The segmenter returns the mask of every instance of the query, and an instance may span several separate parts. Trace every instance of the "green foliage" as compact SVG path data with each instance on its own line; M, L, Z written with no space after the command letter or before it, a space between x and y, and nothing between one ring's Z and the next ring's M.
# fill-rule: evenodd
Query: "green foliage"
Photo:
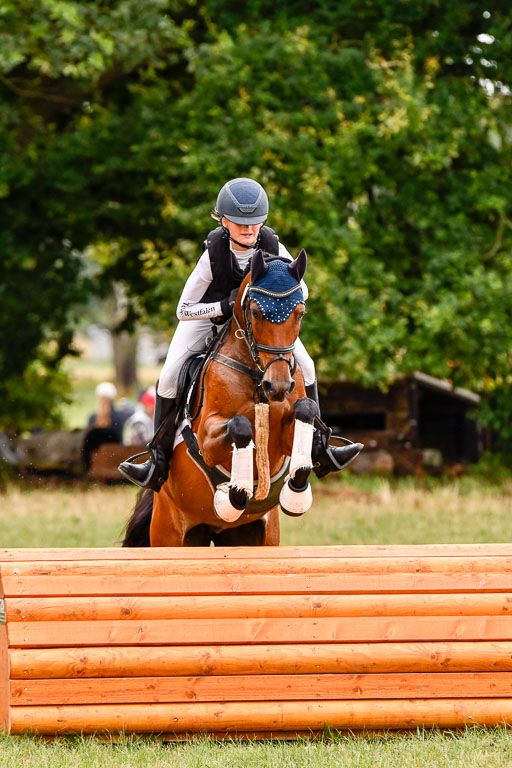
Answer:
M510 481L511 468L510 463L510 458L498 453L485 452L480 459L477 464L473 465L468 468L469 475L480 482L497 485Z
M147 0L142 14L135 0L23 2L4 4L1 17L0 87L6 107L0 117L0 140L5 149L0 175L2 252L7 254L7 292L16 306L4 318L26 354L13 365L10 353L0 360L0 382L24 371L50 333L64 334L85 291L105 291L112 280L123 280L132 298L126 324L142 315L167 328L185 278L198 255L218 189L229 176L253 175L265 185L271 201L270 221L292 253L304 245L309 254L308 281L311 295L303 337L323 376L345 376L385 388L398 373L419 369L489 395L489 419L503 426L508 417L497 395L510 367L512 337L511 158L512 10L498 2L489 13L473 0L442 5L434 0L410 4L390 0L308 3L253 0L243 8L226 0ZM33 329L19 330L35 292L46 312L35 309ZM86 284L77 253L87 253L97 269ZM35 273L42 282L38 291L31 279Z
M512 376L498 378L497 382L493 377L484 378L484 384L487 388L479 412L479 421L490 428L495 436L495 449L508 455L509 459L512 454Z
M130 277L136 282L139 260L130 261L130 249L138 251L147 224L136 200L149 207L154 201L150 180L137 167L138 126L122 117L130 89L157 79L157 71L171 67L184 35L168 13L175 5L157 0L146 2L143 14L138 3L29 2L4 3L0 17L0 84L4 105L0 118L0 145L4 148L0 165L2 279L0 283L0 317L4 335L0 357L0 428L21 428L35 424L47 427L54 422L62 396L61 360L69 353L74 322L91 291L104 292L115 274L107 263L101 265L104 271L88 275L83 254L96 243L115 241L119 260L131 265Z

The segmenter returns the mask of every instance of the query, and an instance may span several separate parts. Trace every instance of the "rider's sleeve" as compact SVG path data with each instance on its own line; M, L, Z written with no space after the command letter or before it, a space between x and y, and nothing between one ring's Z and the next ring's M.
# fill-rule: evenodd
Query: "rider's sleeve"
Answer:
M279 241L279 255L281 258L285 258L293 262L293 258L284 245ZM301 282L302 291L303 291L304 300L307 300L309 294L308 289L306 284L303 279Z
M213 279L208 251L206 250L201 256L186 283L179 301L176 314L179 320L183 321L212 318L222 314L220 306L220 302L208 303L200 302Z

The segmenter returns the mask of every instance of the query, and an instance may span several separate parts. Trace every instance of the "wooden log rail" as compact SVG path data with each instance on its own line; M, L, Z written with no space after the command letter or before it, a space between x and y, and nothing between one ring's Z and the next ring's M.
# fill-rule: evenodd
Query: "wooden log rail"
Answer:
M453 728L474 724L512 724L512 544L479 545L283 547L279 548L39 549L0 550L0 729L8 733L65 734L69 733L150 732L177 739L205 731L218 738L244 736L289 738L298 734L337 730L411 729L419 726Z

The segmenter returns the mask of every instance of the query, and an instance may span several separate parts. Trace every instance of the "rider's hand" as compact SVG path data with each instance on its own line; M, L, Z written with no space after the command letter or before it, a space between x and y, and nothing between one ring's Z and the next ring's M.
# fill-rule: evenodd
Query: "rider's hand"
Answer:
M221 300L220 305L221 315L211 319L213 323L219 325L223 324L228 319L232 316L233 312L234 305L238 291L238 288L234 288L231 292L229 296Z

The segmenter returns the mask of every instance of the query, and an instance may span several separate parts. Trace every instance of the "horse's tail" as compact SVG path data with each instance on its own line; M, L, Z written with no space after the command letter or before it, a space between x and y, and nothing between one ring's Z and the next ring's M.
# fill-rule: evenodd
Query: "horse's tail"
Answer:
M124 547L150 547L150 526L153 509L153 491L148 489L142 489L138 494L136 503L132 514L127 524L125 534L122 545Z

